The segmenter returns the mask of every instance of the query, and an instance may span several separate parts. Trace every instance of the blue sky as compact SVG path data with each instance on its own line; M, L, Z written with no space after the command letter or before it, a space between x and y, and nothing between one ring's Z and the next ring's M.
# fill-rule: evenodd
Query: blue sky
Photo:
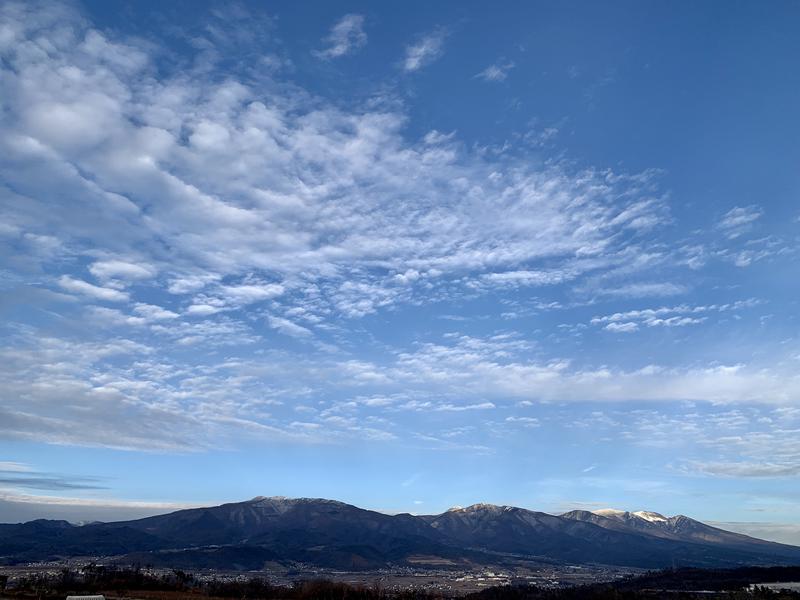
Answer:
M332 497L374 509L426 513L485 500L549 511L611 507L685 514L767 537L800 542L800 397L797 264L800 227L800 83L797 3L702 3L454 3L24 3L4 2L0 16L0 521L45 516L111 519L265 495Z

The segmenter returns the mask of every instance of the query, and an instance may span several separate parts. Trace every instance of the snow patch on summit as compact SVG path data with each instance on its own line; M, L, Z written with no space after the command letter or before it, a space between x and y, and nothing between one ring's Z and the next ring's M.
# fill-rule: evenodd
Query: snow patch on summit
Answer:
M650 522L658 523L661 522L667 522L668 519L664 516L658 513L649 511L638 511L631 513L635 516Z
M592 511L594 514L609 518L614 518L623 520L630 519L631 517L640 519L652 523L668 523L669 519L659 513L651 511L639 511L631 512L610 508Z
M613 516L620 516L626 514L627 511L617 509L609 508L601 509L593 511L592 512L597 515L606 517Z

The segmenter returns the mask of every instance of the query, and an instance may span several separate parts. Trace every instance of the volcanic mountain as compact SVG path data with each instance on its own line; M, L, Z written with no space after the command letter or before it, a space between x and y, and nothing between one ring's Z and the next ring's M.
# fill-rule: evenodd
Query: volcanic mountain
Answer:
M652 568L671 566L719 566L800 564L800 549L721 530L684 516L666 517L651 512L597 511L573 511L559 516L515 507L484 504L452 509L437 515L385 514L330 500L301 498L258 497L248 501L187 510L132 521L75 526L63 521L37 521L13 525L0 525L0 562L11 563L71 556L113 556L120 561L195 569L199 568L260 569L267 560L353 569L410 564L421 557L449 564L497 564L507 560L577 564L600 564Z
M604 509L591 512L578 510L564 513L562 517L596 525L609 530L640 533L659 538L742 550L757 553L761 551L779 551L793 546L784 546L763 540L713 527L682 515L666 517L658 513L646 511L629 512L615 509Z

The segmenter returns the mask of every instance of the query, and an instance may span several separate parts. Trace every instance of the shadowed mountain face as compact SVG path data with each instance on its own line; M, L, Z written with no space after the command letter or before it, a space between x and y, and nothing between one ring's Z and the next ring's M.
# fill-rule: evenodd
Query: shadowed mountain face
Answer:
M347 567L375 567L390 561L398 561L413 553L447 553L452 551L442 545L436 533L423 521L410 515L387 515L335 501L320 499L297 499L257 497L248 502L227 504L216 507L195 509L123 523L108 525L129 527L157 537L168 547L215 545L246 545L269 548L279 557L325 565Z
M251 501L190 510L128 522L123 524L171 541L193 544L235 543L265 543L289 533L293 535L313 536L321 542L347 538L350 542L385 545L394 538L432 538L432 533L427 523L409 515L391 516L331 500L271 498L257 497Z
M188 568L227 568L256 569L268 560L293 561L343 568L377 568L389 563L402 564L419 555L489 564L519 558L574 563L593 563L654 568L676 565L727 566L746 564L800 564L800 548L772 543L717 529L683 516L666 518L654 513L592 512L575 511L559 516L512 507L481 504L428 516L388 515L329 500L256 497L252 501L188 510L127 522L73 526L63 521L37 521L16 525L0 525L0 561L9 562L47 559L59 556L114 555L141 563Z

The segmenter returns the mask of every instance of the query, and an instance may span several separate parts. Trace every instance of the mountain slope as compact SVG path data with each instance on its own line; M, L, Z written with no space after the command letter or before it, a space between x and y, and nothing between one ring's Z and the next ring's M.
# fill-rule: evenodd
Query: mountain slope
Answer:
M410 515L389 515L330 500L301 498L258 497L249 501L206 508L184 510L169 514L109 525L134 529L162 540L162 548L214 545L242 545L264 547L282 558L339 567L363 568L380 566L390 561L400 561L414 553L453 555L453 549L441 543L441 536L424 521Z
M613 526L603 527L602 521L595 522L527 510L514 507L479 504L466 508L452 509L441 515L425 517L427 521L450 540L463 545L475 546L494 551L546 557L564 562L583 563L597 563L652 568L674 565L714 566L756 563L760 564L793 559L800 562L800 548L789 547L788 554L782 545L764 542L757 548L742 545L708 544L699 539L701 535L650 535L649 531L641 531L617 521L610 521ZM677 520L678 528L684 527L684 521Z
M55 557L93 554L98 555L119 555L137 551L144 551L163 546L163 542L152 535L124 526L111 528L103 524L93 524L82 526L74 526L65 521L57 521L40 519L22 524L0 524L0 564L22 562L31 560L48 560Z
M122 555L128 561L186 568L224 568L259 569L267 560L290 561L347 569L373 568L406 563L419 556L438 557L459 563L493 564L507 560L553 561L573 564L590 563L653 568L677 565L714 566L800 564L800 548L767 542L714 528L685 517L664 517L656 513L609 511L599 514L576 510L559 516L513 507L482 504L429 516L389 515L330 500L257 497L249 501L187 510L132 521L74 526L62 521L37 521L15 525L0 525L0 561L12 562L48 559L59 556Z
M591 512L578 510L565 513L561 516L568 519L591 523L603 528L620 532L643 534L654 537L717 547L722 547L760 554L793 557L797 556L798 547L767 541L713 527L683 515L666 517L657 513L645 511L631 512L609 509Z
M607 562L613 564L629 564L631 555L626 549L624 553L618 552L618 544L625 535L607 531L592 525L569 521L553 515L512 507L480 504L465 508L452 509L443 514L427 518L431 525L453 543L484 548L493 551L538 556L569 562ZM631 543L636 540L624 540Z

